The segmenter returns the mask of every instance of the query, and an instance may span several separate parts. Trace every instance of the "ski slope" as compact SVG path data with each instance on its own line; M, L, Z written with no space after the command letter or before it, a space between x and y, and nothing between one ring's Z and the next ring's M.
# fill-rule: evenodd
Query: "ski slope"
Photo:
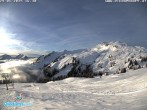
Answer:
M28 102L32 103L32 106L28 107L3 107L3 110L57 110L147 110L147 96L146 98L147 90L147 68L143 68L133 71L133 70L126 73L104 76L101 78L98 77L94 78L69 78L59 81L44 83L41 84L37 83L19 83L15 84L15 89L10 88L12 89L9 90L11 94L11 98L7 99L10 101L13 101L12 95L13 93L14 97L17 92L21 92L23 93L23 97L22 102ZM1 93L6 92L4 91L5 85L0 85L0 88L1 92L0 97L1 103L5 101L6 101L6 99L4 100L5 95ZM0 106L1 106L2 109L2 103Z

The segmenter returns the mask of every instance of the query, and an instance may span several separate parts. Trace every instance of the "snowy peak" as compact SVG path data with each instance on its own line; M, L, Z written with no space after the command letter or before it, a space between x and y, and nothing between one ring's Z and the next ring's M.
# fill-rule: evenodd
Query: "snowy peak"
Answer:
M123 47L127 47L127 44L123 43L116 41L118 42L103 42L97 45L93 48L91 49L94 51L117 51L117 50L122 48Z
M113 53L117 52L121 52L120 51L124 52L128 52L131 53L129 52L140 54L137 52L143 53L147 53L147 51L144 47L136 46L129 46L125 43L123 43L118 41L116 42L104 42L97 45L90 50L92 51L101 52L105 51L106 53L106 51L111 53L115 52Z
M23 54L20 54L16 56L15 59L21 59L25 60L29 58Z

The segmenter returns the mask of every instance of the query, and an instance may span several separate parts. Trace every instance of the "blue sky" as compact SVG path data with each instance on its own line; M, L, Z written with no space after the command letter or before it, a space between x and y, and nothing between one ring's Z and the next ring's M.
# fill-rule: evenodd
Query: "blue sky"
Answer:
M146 3L105 3L104 0L37 0L37 3L0 3L0 31L1 35L0 40L0 53L13 53L38 54L42 54L49 51L58 51L66 49L71 50L83 48L90 48L101 42L106 41L119 41L128 43L130 45L138 45L143 46L147 48L147 7Z

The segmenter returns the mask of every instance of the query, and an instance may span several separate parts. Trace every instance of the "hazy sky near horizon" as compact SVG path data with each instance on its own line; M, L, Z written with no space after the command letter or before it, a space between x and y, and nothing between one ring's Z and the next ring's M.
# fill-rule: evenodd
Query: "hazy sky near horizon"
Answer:
M37 3L0 3L0 53L27 53L42 54L47 51L57 51L66 49L71 50L83 48L90 48L101 42L106 41L119 41L128 43L130 45L138 45L143 46L147 48L147 3L105 3L105 0L37 0Z

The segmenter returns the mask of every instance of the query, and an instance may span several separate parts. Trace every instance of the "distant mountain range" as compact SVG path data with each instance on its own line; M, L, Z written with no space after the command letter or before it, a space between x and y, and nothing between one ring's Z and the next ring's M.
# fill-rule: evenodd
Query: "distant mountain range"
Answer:
M15 55L11 55L5 54L0 56L0 60L4 60L17 59L25 60L29 59L29 57L23 54Z

